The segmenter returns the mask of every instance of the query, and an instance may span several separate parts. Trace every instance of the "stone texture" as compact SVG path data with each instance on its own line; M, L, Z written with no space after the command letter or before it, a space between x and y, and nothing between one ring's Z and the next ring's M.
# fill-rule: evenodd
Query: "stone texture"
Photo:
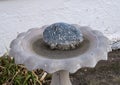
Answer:
M120 49L120 41L117 41L112 44L112 48L113 50Z
M79 28L76 28L75 26L65 23L55 23L47 27L43 33L43 39L45 42L45 43L49 45L51 49L55 49L64 50L73 49L77 47L78 45L79 47L79 45L83 40L83 36Z

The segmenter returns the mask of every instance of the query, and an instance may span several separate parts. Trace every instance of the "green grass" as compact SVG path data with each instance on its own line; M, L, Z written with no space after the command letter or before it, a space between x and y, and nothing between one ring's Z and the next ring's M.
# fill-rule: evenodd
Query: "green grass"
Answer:
M25 67L24 65L17 65L14 63L14 59L13 58L8 56L9 55L5 55L1 57L0 58L0 85L48 85L48 83L50 83L51 76L52 75L48 74L47 75L42 81L41 79L44 73L46 73L46 72L40 69L38 69L34 71L28 71Z

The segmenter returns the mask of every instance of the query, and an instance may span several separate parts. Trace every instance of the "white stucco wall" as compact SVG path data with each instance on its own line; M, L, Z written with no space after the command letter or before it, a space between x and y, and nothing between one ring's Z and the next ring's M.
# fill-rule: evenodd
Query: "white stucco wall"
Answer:
M99 30L105 34L111 41L115 41L120 40L120 0L0 0L0 55L1 55L6 52L6 48L10 49L9 48L9 45L12 39L14 39L17 35L17 34L21 32L26 31L31 28L40 27L46 24L51 24L55 22L59 22L74 23L79 24L83 26L89 26L95 29ZM120 46L120 42L116 45Z

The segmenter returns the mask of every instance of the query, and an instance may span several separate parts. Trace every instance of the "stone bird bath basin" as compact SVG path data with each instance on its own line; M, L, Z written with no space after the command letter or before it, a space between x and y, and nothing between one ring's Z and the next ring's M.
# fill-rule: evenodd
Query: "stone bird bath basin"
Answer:
M70 29L66 28L69 24L70 28L74 27L76 31L80 31L69 35L64 33L68 33L70 31L59 32L52 36L52 33L55 32L54 30L49 33L48 34L49 30L45 31L47 28L51 30L52 29L52 25L45 26L38 28L31 29L26 32L20 33L17 37L17 38L12 41L10 47L9 55L14 57L15 59L15 63L18 64L24 64L27 68L28 70L32 70L40 68L44 70L49 73L53 73L51 85L72 85L69 78L69 72L72 73L74 73L79 69L83 67L94 67L98 61L103 60L107 60L107 53L112 50L109 44L109 40L100 32L96 30L92 30L91 28L83 26L84 27L75 24L58 23L52 24L54 25L58 24L58 25L63 27L65 29L60 28L63 30L66 29ZM68 36L70 38L68 39L66 38L61 41L59 41L60 39L55 36L59 36L61 39L62 33L64 36ZM77 38L71 36L73 35L77 35L78 34ZM65 27L62 25L66 24L66 27ZM66 42L63 41L67 39ZM80 42L75 42L78 40ZM72 33L73 31L70 30ZM72 42L72 46L71 44Z

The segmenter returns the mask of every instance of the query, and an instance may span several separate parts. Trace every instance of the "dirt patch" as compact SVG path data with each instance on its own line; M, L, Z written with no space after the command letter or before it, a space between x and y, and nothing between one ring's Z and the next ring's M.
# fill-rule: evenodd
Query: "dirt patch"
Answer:
M70 75L71 80L73 85L120 85L120 50L116 50L111 52L108 54L108 59L107 61L103 61L103 60L99 62L98 63L95 68L83 68L79 70L75 73Z

